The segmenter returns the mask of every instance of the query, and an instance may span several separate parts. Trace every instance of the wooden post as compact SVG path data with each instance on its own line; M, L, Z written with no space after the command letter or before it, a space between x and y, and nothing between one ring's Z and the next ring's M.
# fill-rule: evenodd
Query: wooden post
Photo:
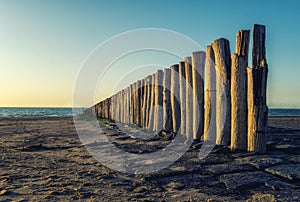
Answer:
M155 86L156 74L154 74L152 75L151 86L150 84L151 90L150 106L149 109L149 124L148 128L153 131L154 129L154 113L155 97Z
M113 94L110 98L110 109L109 114L110 112L110 117L109 117L112 121L113 119L113 113L114 113L113 109L114 103L114 98Z
M110 99L111 100L110 107L110 119L113 120L114 120L114 116L113 118L114 112L114 96L112 95Z
M143 95L142 100L143 98L142 108L143 112L142 110L142 127L144 128L146 127L146 123L147 109L147 104L148 96L147 98L148 87L147 89L148 82L147 77L143 79Z
M180 65L176 64L172 66L171 67L171 89L170 96L172 111L172 123L173 133L177 134L180 124L180 95L179 72L179 66Z
M172 111L170 95L171 85L171 69L164 69L163 86L163 130L166 132L170 132L172 129Z
M199 52L193 52L192 55L192 70L193 92L193 121L192 125L193 129L193 138L197 140L201 140L200 139L203 134L204 126L204 80L205 58L205 52L201 51Z
M96 117L101 118L100 115L100 103L97 103L95 106Z
M123 123L124 123L124 90L121 90L120 93L120 101L119 99L120 107L120 122Z
M162 88L163 80L163 71L161 70L157 70L156 74L155 87L155 107L154 120L155 122L154 127L154 131L158 133L160 133L161 132L163 123L162 124L163 118L163 86Z
M122 107L123 105L123 123L126 123L126 106L127 102L126 91L128 89L124 88L123 91L123 102L122 100L123 104Z
M186 85L186 100L185 98L186 104L186 136L192 138L193 138L193 101L193 90L192 71L192 61L191 57L186 57L185 60L185 67Z
M113 97L113 104L114 102L113 107L114 107L113 110L113 120L116 121L116 94L113 95L114 99Z
M133 97L133 108L134 106L133 110L133 114L134 118L133 123L137 125L137 82L134 82Z
M140 126L140 84L141 84L140 80L136 82L135 85L136 85L135 90L135 116L136 114L135 119L135 124L138 126Z
M104 118L107 118L106 113L106 98L103 103L104 104L103 107L104 105L103 110Z
M222 38L213 41L212 45L214 52L215 57L216 73L216 129L217 135L216 144L223 145L230 145L230 140L231 132L230 134L231 126L231 110L230 87L230 76L231 62L229 40Z
M231 79L231 150L247 150L247 118L248 120L247 113L247 73L246 69L248 65L248 55L249 39L250 41L249 34L250 30L240 30L237 32L236 45L236 54L232 54Z
M110 117L110 98L107 98L107 119L111 118Z
M150 112L151 96L151 89L152 75L148 75L150 76L147 76L146 81L146 86L147 90L145 94L146 100L145 98L146 102L145 111L146 112L145 117L145 128L148 128L149 126L149 120Z
M98 117L102 118L102 112L101 109L102 111L101 107L102 107L101 103L102 101L98 103Z
M254 25L253 28L252 51L252 69L247 67L248 79L248 151L252 151L260 153L266 153L266 141L265 134L267 126L268 110L266 103L266 90L267 82L268 66L266 61L265 46L265 26L261 25Z
M179 75L180 93L180 131L181 135L185 135L186 127L186 89L185 72L185 63L183 62L179 62Z
M144 108L143 110L144 104L144 79L140 79L142 80L139 80L139 85L140 85L139 89L139 93L140 109L140 116L139 123L140 127L144 127L143 123L144 125L143 119L144 121Z
M134 110L134 95L135 89L135 85L134 83L130 85L130 109L129 107L130 114L130 123L133 124L134 124L134 117L135 119L134 113L135 115Z
M122 91L119 91L118 94L118 99L119 97L118 101L119 113L119 121L117 122L122 123L122 101L121 103L122 95Z
M115 96L116 100L115 105L115 121L118 122L119 122L119 106L118 97L118 93L116 93Z
M215 63L215 59L213 50L211 46L207 46L206 51L206 60L205 81L205 108L204 129L204 140L207 141L214 141L215 144L216 128L216 76Z
M129 124L130 122L130 86L128 86L126 91L126 95L127 99L126 97L127 102L126 109L127 117L126 115L127 119L126 123Z

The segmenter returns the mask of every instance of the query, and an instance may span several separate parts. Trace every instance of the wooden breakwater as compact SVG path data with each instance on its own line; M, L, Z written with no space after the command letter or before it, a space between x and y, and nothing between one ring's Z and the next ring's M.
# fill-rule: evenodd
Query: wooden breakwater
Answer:
M266 104L266 95L268 66L266 61L265 44L266 31L264 25L254 25L252 31L252 67L248 67L248 60L250 36L250 30L238 30L236 37L236 48L235 53L231 54L229 40L222 38L215 40L207 47L206 51L192 52L191 57L187 57L167 69L161 70L140 80L90 108L90 110L95 110L97 117L110 119L120 123L133 124L157 133L163 132L170 132L187 136L197 140L211 140L211 134L216 135L215 144L230 146L231 150L246 150L261 153L266 153L266 142L265 137L267 122L268 108Z

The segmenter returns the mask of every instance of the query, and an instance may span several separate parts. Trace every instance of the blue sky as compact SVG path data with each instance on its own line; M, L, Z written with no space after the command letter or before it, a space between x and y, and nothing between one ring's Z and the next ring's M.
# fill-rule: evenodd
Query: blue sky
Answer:
M268 97L268 106L273 107L300 107L300 94L299 81L300 69L298 61L300 54L300 41L298 37L300 33L300 3L296 1L211 1L180 1L176 0L154 1L138 0L120 1L46 0L0 0L0 66L1 70L0 89L1 95L0 106L72 106L72 100L73 88L80 68L88 54L99 44L117 34L134 29L145 28L158 28L169 29L186 35L204 47L209 44L215 39L222 37L229 39L232 47L230 52L234 52L236 30L242 29L250 29L254 23L267 25L267 60L269 64ZM163 59L159 56L148 59L151 64L161 63L167 66L174 63L174 58L167 57ZM103 98L113 92L109 85L99 90L97 99Z

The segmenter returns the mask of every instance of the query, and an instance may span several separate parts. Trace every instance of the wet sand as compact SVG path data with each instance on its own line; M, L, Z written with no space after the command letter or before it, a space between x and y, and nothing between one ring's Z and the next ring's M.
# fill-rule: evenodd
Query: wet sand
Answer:
M157 172L145 175L136 175L124 174L110 169L97 162L86 150L79 139L74 126L72 117L56 118L26 117L28 118L0 118L0 201L68 201L72 200L91 201L248 201L300 201L300 117L269 117L269 127L267 137L267 143L268 153L264 155L250 153L232 152L226 147L217 146L205 159L200 160L197 156L202 143L196 143L177 161L169 167ZM165 137L158 137L150 141L140 141L121 133L116 126L102 119L101 123L108 138L121 148L139 153L151 149L160 149L171 141Z

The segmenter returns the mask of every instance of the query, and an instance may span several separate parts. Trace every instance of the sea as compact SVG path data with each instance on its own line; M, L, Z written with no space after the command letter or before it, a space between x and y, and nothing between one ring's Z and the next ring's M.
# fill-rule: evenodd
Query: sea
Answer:
M60 108L34 107L0 107L0 117L22 117L31 116L50 117L60 117L78 115L82 114L85 109L83 108Z
M0 117L15 117L34 116L57 117L66 116L81 115L85 108L43 108L23 107L0 107ZM300 116L300 109L277 109L279 108L273 108L269 109L269 116Z

